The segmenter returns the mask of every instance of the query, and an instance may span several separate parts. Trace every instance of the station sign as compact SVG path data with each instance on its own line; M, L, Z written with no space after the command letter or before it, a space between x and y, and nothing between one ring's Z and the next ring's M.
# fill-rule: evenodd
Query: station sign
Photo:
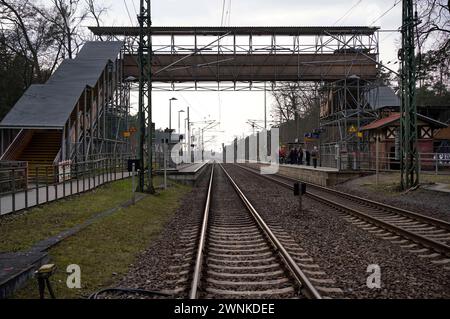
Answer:
M358 132L357 128L353 125L351 125L348 130L349 133L356 133Z
M312 133L305 133L304 136L305 140L308 139L319 139L319 133L314 132Z

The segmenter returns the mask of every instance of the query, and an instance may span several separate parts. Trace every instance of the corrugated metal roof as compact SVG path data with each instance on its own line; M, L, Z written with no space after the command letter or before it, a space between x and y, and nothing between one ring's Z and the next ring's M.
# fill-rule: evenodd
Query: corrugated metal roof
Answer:
M390 87L386 86L382 86L372 89L365 93L365 99L372 109L377 110L386 107L399 108L401 103L400 99Z
M75 59L73 60L66 60L62 62L58 69L54 72L50 78L46 83L47 84L55 85L56 86L61 83L75 83L73 84L81 83L85 86L89 86L93 87L101 75L107 64L108 60L103 59L87 60L81 60Z
M72 84L60 85L33 85L29 87L13 108L0 123L0 127L9 128L62 128L66 122L83 91L84 87L80 85L76 86Z
M378 27L356 26L221 26L152 26L151 31L153 35L192 35L196 34L201 35L222 35L228 32L235 34L248 35L246 34L259 35L322 35L327 33L334 34L343 34L348 35L359 34L372 35L379 29ZM90 31L95 35L112 35L135 36L139 36L139 27L127 26L104 26L102 27L89 27Z
M0 127L7 128L63 128L70 115L87 86L93 87L100 77L109 60L114 60L120 52L123 42L87 42L79 54L74 60L64 60L45 85L32 85L24 94L0 123Z
M124 43L120 41L90 41L85 43L82 49L77 56L77 59L108 59L112 61L116 58L122 47L123 47Z

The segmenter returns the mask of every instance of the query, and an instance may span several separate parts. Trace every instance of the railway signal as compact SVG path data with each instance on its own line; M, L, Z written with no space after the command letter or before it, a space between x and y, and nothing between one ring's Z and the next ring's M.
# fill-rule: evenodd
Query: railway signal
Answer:
M301 183L298 182L294 183L294 196L298 196L299 198L299 204L298 209L299 213L301 213L303 212L302 203L302 196L306 194L306 185L305 183Z

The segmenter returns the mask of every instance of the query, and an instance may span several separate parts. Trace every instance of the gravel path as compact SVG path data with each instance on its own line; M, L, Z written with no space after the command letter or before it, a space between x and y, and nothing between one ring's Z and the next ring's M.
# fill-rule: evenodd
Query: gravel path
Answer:
M375 179L375 175L371 175L352 180L334 187L337 189L358 196L367 198L416 212L433 217L445 220L450 222L450 193L427 190L422 188L406 193L397 193L375 192L373 188L366 187L369 184L373 184ZM382 183L384 179L390 178L388 174L380 174L380 180Z
M269 221L274 219L286 229L331 278L336 280L337 286L343 289L345 297L352 298L450 298L450 273L443 270L442 266L437 266L406 251L399 246L377 237L345 221L337 212L330 208L307 198L303 202L305 210L301 215L297 213L298 201L290 191L274 183L230 165L226 165L226 168L252 202L256 209ZM369 289L366 285L367 277L371 274L366 272L369 264L378 264L381 269L381 289Z
M203 175L196 186L181 200L180 206L157 239L154 240L149 247L138 256L135 264L131 265L128 273L114 286L138 289L167 292L177 298L186 296L186 292L182 288L188 287L189 280L188 275L184 278L177 273L182 272L182 265L186 264L186 259L192 259L190 243L192 243L192 238L196 238L198 233L202 212L203 212L208 180L210 171L208 169ZM129 294L121 294L119 298L148 298L148 296ZM107 298L117 297L117 295L108 294Z

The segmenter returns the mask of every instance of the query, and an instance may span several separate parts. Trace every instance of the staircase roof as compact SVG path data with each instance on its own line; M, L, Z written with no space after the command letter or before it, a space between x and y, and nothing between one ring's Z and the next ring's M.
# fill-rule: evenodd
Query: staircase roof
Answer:
M116 60L124 43L122 42L97 42L87 42L74 60L65 59L44 85L31 85L10 111L0 123L0 128L13 128L42 129L47 128L62 129L66 123L72 112L82 95L86 87L94 87L100 78L108 62Z

